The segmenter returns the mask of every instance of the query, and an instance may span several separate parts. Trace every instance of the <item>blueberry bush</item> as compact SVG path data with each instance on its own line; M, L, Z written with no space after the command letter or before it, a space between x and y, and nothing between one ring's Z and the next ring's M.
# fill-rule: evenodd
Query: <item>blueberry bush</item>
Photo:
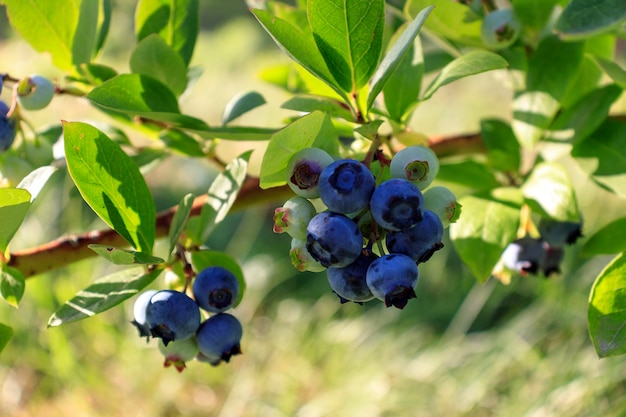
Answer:
M566 258L576 257L604 263L590 288L587 316L590 341L600 358L626 353L626 299L620 296L626 285L626 118L617 110L626 84L624 62L626 3L618 0L485 0L313 0L250 2L248 16L290 60L260 69L261 79L287 97L279 106L290 114L277 126L239 123L269 101L258 91L242 91L224 108L221 124L211 124L184 108L185 95L193 90L203 71L191 65L199 33L199 0L138 0L135 5L132 50L124 65L107 61L106 44L116 24L115 1L89 1L1 0L13 34L50 59L50 74L0 72L0 296L17 309L31 279L85 260L105 259L115 267L102 277L95 268L91 283L57 308L47 323L50 328L85 319L120 305L133 305L131 320L142 336L159 347L167 365L182 371L194 359L216 366L241 353L247 329L237 318L237 307L246 303L246 278L237 258L209 244L230 214L270 205L274 231L292 242L286 257L296 270L323 275L342 305L349 301L403 309L413 298L426 299L417 283L430 278L417 272L446 246L463 262L465 271L481 284L509 285L520 280L561 280L573 270L562 268ZM479 131L436 137L427 135L412 121L440 92L458 80L489 72L498 73L511 90L507 117L476 120ZM56 239L14 250L11 240L27 225L33 205L56 207L60 203L45 190L65 180L63 210L92 212L99 220L95 229L76 230L76 224L59 226ZM217 173L206 191L185 190L178 204L161 209L147 175L171 157L207 162ZM89 105L103 116L96 122L79 117L39 126L36 113L62 98L75 107ZM11 323L0 323L0 350L10 343L14 330ZM585 195L589 189L601 191L610 204ZM252 155L261 160L258 173L249 169ZM479 93L471 101L489 107ZM603 203L606 215L596 214Z

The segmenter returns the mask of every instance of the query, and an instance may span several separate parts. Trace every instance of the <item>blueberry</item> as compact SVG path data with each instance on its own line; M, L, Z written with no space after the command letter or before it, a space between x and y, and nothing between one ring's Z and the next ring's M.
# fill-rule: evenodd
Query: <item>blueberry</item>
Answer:
M183 293L172 290L161 290L151 297L146 310L146 318L152 337L161 338L166 346L172 341L184 340L194 335L200 324L201 317L199 308L195 301Z
M292 238L302 239L306 239L306 227L316 213L316 209L310 201L305 198L297 196L287 200L283 206L275 209L274 216L274 225L273 232L280 233L287 232Z
M233 273L225 268L220 266L212 266L204 269L195 277L192 286L192 292L197 304L203 309L208 312L222 312L232 307L238 296L239 292L239 282Z
M203 322L198 329L196 335L196 339L199 349L198 360L210 363L212 365L216 366L222 361L229 362L231 356L241 353L240 343L243 331L240 323L238 319L231 315L226 313L219 313L212 316Z
M350 301L361 303L368 301L374 298L374 297L366 282L366 276L367 270L370 265L378 256L371 252L362 252L356 260L348 266L341 268L327 268L327 277L331 288L337 295L342 303Z
M55 92L55 88L52 82L48 79L40 75L32 75L21 80L16 86L17 98L18 102L24 109L31 110L39 110L45 108L51 101Z
M417 297L414 290L417 284L418 278L418 269L416 263L408 256L401 254L387 254L373 261L367 270L366 277L367 284L374 296L379 299L384 301L387 307L393 306L400 309L405 307L409 299Z
M171 342L166 346L161 339L158 345L158 349L164 357L164 367L174 366L181 373L186 367L186 362L187 362L195 358L199 352L195 337L192 337L187 339Z
M134 318L131 323L138 329L140 337L145 337L149 340L150 333L150 329L146 319L146 310L149 302L152 296L158 292L155 290L146 290L141 293L137 298L133 306L133 314Z
M15 132L15 126L14 122L10 119L6 117L9 110L9 108L4 102L0 101L0 152L5 151L10 148L14 141L16 133Z
M333 159L328 153L321 149L317 148L305 148L294 155L291 159L288 165L287 170L289 174L287 182L289 187L299 196L307 198L318 198L319 194L318 187L319 177L323 169L332 163Z
M291 261L295 268L302 272L306 271L317 272L324 271L325 267L312 257L306 247L307 241L293 238L291 244L290 252L289 253Z
M355 261L361 252L363 245L363 236L356 223L345 215L332 212L322 212L313 217L307 228L306 248L313 258L325 267L344 267Z
M454 223L460 215L462 206L457 202L454 194L447 188L443 186L434 186L429 188L423 193L424 203L424 209L434 212L441 219L444 228L448 227L450 223Z
M429 148L425 146L410 146L401 150L395 154L390 164L390 172L392 177L405 179L417 185L421 191L430 185L439 171L439 162L435 153Z
M359 211L366 207L376 184L375 178L369 169L365 165L358 161L350 159L343 159L334 162L325 168L322 172L319 179L319 189L320 197L326 206L332 211L339 213L347 214Z
M443 225L439 217L429 210L424 210L422 221L411 228L401 231L388 233L386 237L386 244L387 248L390 253L400 253L409 256L418 263L425 262L438 250L443 247L442 239L444 230Z
M552 246L561 246L575 243L582 235L582 222L559 221L546 218L542 218L539 223L538 228L541 237Z
M519 36L521 29L521 25L515 17L512 9L499 9L491 12L486 15L481 25L481 36L484 43L488 48L495 49L502 49L511 46Z
M548 245L545 241L527 236L509 243L501 256L503 264L509 269L517 272L522 275L535 274L544 269L546 264L547 249Z
M555 273L557 274L561 273L560 266L564 256L564 248L559 246L552 246L548 245L546 248L546 252L545 263L542 268L543 276L548 277Z
M414 226L421 221L422 217L423 203L423 197L419 188L407 180L398 178L392 178L381 183L373 192L370 202L370 207L372 216L377 223L382 227L388 230L395 231L404 230Z

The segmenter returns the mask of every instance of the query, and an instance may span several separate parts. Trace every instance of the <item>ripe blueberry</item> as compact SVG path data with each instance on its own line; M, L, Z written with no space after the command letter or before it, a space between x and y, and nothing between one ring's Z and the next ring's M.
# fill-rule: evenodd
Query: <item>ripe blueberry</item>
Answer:
M409 299L417 297L414 290L417 284L418 278L418 269L415 261L406 255L400 254L389 254L382 256L371 263L367 271L366 276L367 284L374 296L379 299L384 301L387 307L393 306L400 309L405 307Z
M548 246L546 242L540 239L537 239L527 236L510 243L505 249L501 256L503 264L509 269L517 272L522 275L535 274L542 270L546 264L546 251Z
M363 237L356 223L345 215L332 212L322 212L313 217L307 228L307 239L306 248L313 258L326 267L344 267L355 261L361 252L363 245Z
M146 337L148 341L150 334L150 328L147 322L146 317L146 310L150 300L153 295L158 292L155 290L146 290L141 293L137 298L133 306L133 314L134 318L131 323L138 329L140 337Z
M545 218L542 218L539 223L538 228L540 234L543 240L547 241L552 246L561 246L575 243L582 235L582 222L559 221Z
M395 231L404 230L414 226L421 221L422 217L423 203L423 197L419 188L407 180L399 178L392 178L381 183L373 192L370 202L370 207L372 216L377 223L382 227L388 230Z
M239 282L233 273L225 268L220 266L212 266L204 269L195 277L192 286L192 292L197 304L203 309L208 312L222 312L232 307L238 296L239 292Z
M310 201L303 197L297 196L287 200L283 206L275 209L274 218L274 226L273 231L277 233L287 232L291 237L299 239L306 239L306 227L316 213L316 209Z
M196 335L196 339L199 351L198 360L210 363L212 365L216 366L222 361L229 362L231 356L241 353L240 343L243 331L240 323L238 319L231 315L226 313L219 313L212 316L203 322L198 329Z
M200 324L201 317L199 308L195 301L183 293L172 290L161 290L151 297L146 310L146 318L150 332L153 337L161 338L166 346L172 341L184 340L194 335Z
M31 110L39 110L45 108L51 101L55 92L55 88L50 80L40 75L32 75L21 80L16 86L17 98L18 102L24 109Z
M358 161L350 159L342 159L332 163L323 170L319 179L319 189L320 197L326 206L332 211L339 213L347 214L359 211L366 207L376 184L375 178L369 169L365 165Z
M423 146L410 146L401 150L395 154L390 164L390 172L392 177L405 179L417 185L420 190L423 190L430 185L436 176L439 170L439 162L437 156L430 148Z
M331 288L337 295L342 303L350 301L361 303L368 301L374 298L374 297L366 282L366 276L367 270L370 265L378 256L370 252L365 253L363 251L356 260L348 266L340 268L327 268L327 277Z
M305 148L294 155L289 162L287 170L289 174L287 181L289 187L298 195L307 198L318 198L319 194L318 187L319 177L323 169L332 163L333 159L328 153L321 149L317 148Z
M400 253L409 256L418 263L426 262L435 252L443 247L442 239L444 230L443 225L439 217L429 210L424 210L422 221L411 228L401 231L388 233L386 237L386 244L387 248L390 253Z
M10 119L6 117L9 110L9 108L4 102L0 101L0 153L10 148L14 141L15 137L15 126L14 122Z

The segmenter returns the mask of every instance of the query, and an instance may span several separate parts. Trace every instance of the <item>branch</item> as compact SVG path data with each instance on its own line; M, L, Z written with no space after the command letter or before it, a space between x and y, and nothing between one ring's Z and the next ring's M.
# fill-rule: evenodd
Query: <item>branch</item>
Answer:
M9 255L8 265L18 270L27 278L56 269L81 260L97 256L87 245L98 244L120 247L128 247L128 242L111 229L106 229L79 234L65 236L39 246L14 252ZM264 190L259 188L259 178L248 177L245 181L230 212L241 210L250 206L273 203L281 204L294 194L287 185ZM453 154L484 152L482 140L479 134L448 137L441 137L433 138L428 142L432 149L441 157ZM158 214L156 219L155 238L161 238L167 237L172 219L177 209L176 206ZM207 199L205 194L194 199L190 216L199 215L201 210Z

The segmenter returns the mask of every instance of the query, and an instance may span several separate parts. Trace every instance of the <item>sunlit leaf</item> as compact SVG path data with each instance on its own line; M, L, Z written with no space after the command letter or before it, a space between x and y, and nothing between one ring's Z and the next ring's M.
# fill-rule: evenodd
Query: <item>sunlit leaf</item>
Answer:
M13 329L9 326L6 325L2 323L0 323L0 354L12 337L13 335Z
M308 18L316 44L328 68L341 88L348 93L353 93L359 90L366 84L378 65L382 46L382 40L384 21L385 0L308 0L307 5Z
M522 187L523 193L526 200L533 210L538 211L556 220L563 221L572 221L576 222L580 220L580 214L578 209L577 202L571 180L565 168L557 163L545 162L536 165L531 174Z
M155 208L151 193L147 186L144 178L131 158L123 152L121 148L96 128L87 124L78 122L64 123L65 153L69 172L83 198L100 218L140 251L151 254L155 236Z
M119 265L144 264L159 264L164 262L163 259L140 252L104 245L92 244L87 246L105 259L114 264Z
M623 217L608 224L591 236L588 239L582 249L583 255L588 256L611 254L626 252L626 233L623 232L626 230L626 217Z
M0 295L7 303L16 308L21 300L23 296L25 288L25 279L22 273L17 269L6 266L0 266Z
M162 270L157 268L150 272L146 272L145 267L141 266L114 273L103 278L97 280L86 288L80 291L71 299L59 308L51 317L48 322L48 327L53 327L93 316L117 305L136 294L158 277Z
M28 210L31 204L31 195L26 189L4 188L0 188L0 252L5 252L9 243L21 225Z
M187 85L187 71L186 64L177 52L163 40L163 38L156 34L152 34L142 39L132 52L129 63L132 72L150 76L167 86L177 96L181 94L185 89Z
M242 115L266 103L265 99L259 92L251 91L236 96L226 105L222 119L222 124L225 125Z
M596 278L592 288L589 301L588 318L590 335L598 356L602 358L626 353L626 254L622 253L615 258L611 263L604 268Z
M50 178L57 170L57 168L50 166L43 166L36 169L23 178L17 186L17 188L27 190L30 194L31 199L30 200L31 204L35 200L43 188Z
M195 196L192 194L186 194L181 200L171 221L168 233L168 240L170 245L168 254L172 254L177 243L187 223L192 207Z

